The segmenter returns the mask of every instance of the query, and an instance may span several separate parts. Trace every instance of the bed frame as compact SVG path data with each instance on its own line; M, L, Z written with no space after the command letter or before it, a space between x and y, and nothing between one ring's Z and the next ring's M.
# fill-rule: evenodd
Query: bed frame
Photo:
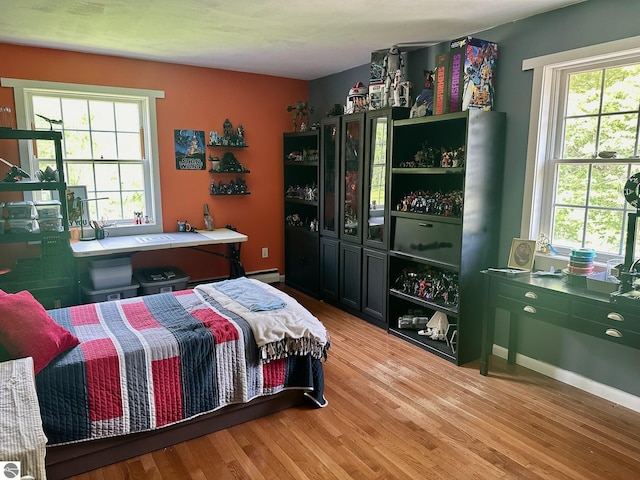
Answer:
M184 441L211 433L289 408L299 405L306 399L302 390L286 390L278 394L257 398L247 404L234 404L206 414L152 431L135 433L128 435L86 441L47 447L46 452L46 468L48 480L56 480L79 474L173 445Z

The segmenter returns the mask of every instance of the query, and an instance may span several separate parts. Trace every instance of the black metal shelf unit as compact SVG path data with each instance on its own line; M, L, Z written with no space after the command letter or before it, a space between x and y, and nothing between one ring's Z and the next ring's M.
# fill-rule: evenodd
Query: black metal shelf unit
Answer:
M52 141L54 145L55 161L59 181L43 182L27 180L14 182L0 182L0 192L8 194L18 192L55 191L61 205L62 231L51 231L32 233L11 233L9 229L0 236L0 244L18 243L33 245L39 245L39 255L16 258L4 257L9 249L3 249L0 259L2 265L10 271L0 275L0 288L7 292L15 292L28 289L46 308L56 308L78 303L78 286L76 280L74 263L69 241L70 237L62 152L62 134L57 131L40 131L9 129L0 129L0 138L3 147L8 146L10 141ZM7 198L15 199L14 195L6 195Z

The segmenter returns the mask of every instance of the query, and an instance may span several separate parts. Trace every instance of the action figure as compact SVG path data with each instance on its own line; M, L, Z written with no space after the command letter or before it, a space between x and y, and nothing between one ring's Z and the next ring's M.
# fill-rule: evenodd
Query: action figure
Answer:
M393 87L397 71L400 70L401 79L404 79L404 61L401 53L396 45L393 45L386 54L383 61L383 76L385 88L384 89L384 93L383 106L392 106L390 102L390 94Z

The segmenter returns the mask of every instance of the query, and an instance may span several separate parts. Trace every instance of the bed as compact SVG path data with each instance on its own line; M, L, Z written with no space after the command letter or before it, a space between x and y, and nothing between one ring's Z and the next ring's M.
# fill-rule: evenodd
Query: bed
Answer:
M325 407L323 367L331 341L322 323L290 296L269 285L242 277L237 279L201 285L192 289L52 310L45 312L67 336L61 342L66 350L44 364L35 354L36 385L45 435L48 439L46 461L48 479L63 478L129 458L306 402L315 407Z

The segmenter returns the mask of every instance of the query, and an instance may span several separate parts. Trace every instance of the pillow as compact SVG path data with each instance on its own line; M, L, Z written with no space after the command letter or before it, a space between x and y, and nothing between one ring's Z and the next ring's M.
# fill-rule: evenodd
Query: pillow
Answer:
M30 292L25 290L14 294L0 293L0 341L12 358L33 357L34 365L34 370L36 374L46 366L58 355L79 344L79 340L72 334L54 321L47 313L43 306L34 298Z

